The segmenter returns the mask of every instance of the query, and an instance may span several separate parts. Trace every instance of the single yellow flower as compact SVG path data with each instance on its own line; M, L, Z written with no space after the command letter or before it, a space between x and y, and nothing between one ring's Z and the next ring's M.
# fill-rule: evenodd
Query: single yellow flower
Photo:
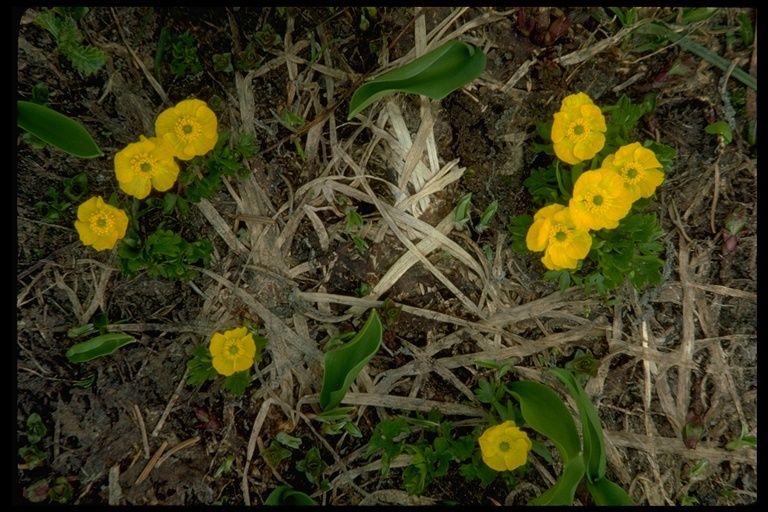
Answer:
M81 241L87 246L91 246L98 251L113 248L118 240L125 236L128 224L128 216L124 211L105 203L100 195L91 198L79 206L77 212L77 219L74 224Z
M614 171L620 175L632 198L633 202L640 198L649 198L664 180L664 174L661 170L661 166L654 152L642 146L638 141L621 147L613 154L607 156L602 163L602 167Z
M139 142L132 143L116 154L114 159L115 173L121 189L127 194L142 200L147 197L153 187L157 190L163 192L169 190L176 181L179 173L179 167L174 158L173 149L166 140L155 137L148 139L142 135Z
M155 130L158 137L167 139L171 143L175 156L182 160L190 160L194 157L204 155L214 148L218 139L217 120L215 113L202 101L197 99L180 101L177 105L166 110L157 117L155 124Z
M614 229L618 225L619 221L626 216L632 205L633 201L620 176L616 172L603 168L597 170L584 172L574 184L573 195L569 202L570 215L577 229L584 230Z
M542 207L534 216L534 221L527 233L526 242L528 249L536 252L545 251L542 261L549 270L559 270L576 268L578 261L586 257L592 245L592 239L586 230L577 229L571 217L569 208L558 204Z
M210 350L212 357L212 363L215 370L222 375L229 376L235 373L248 369L254 362L256 351L256 346L252 335L245 326L226 331L222 334L217 332L212 337L210 344Z
M496 471L513 470L527 463L527 455L533 444L526 433L518 428L513 421L506 421L498 425L489 428L479 437L482 458L487 465Z
M605 138L604 133L607 129L605 118L599 109L585 93L580 92L563 98L560 111L554 114L554 120L551 131L551 135L554 145L554 150L558 158L572 165L592 158L605 146Z

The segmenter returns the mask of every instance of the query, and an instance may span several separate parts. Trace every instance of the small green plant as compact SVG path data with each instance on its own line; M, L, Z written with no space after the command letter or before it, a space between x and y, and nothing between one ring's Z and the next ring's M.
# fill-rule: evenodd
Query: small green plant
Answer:
M323 490L328 490L330 487L328 482L322 479L322 474L329 467L323 459L318 448L313 446L306 454L304 459L297 462L296 467L297 470L304 473L308 481L313 485Z
M36 23L48 31L54 38L58 49L81 75L88 76L97 72L106 62L108 58L107 54L96 47L83 43L84 37L78 27L77 23L88 11L88 7L57 7L42 11L35 19Z
M742 423L741 428L741 433L739 437L735 439L726 444L726 449L732 451L744 447L757 448L757 437L748 435L749 431L748 426L744 423Z
M73 207L88 191L87 177L83 172L70 178L63 179L63 189L60 193L55 187L51 187L46 191L47 200L38 201L34 206L42 221L53 223L59 221L65 221L71 219Z
M194 37L188 30L180 34L172 34L170 37L170 52L167 57L169 61L171 71L175 76L180 77L187 75L196 75L202 71L202 65L198 57L198 51L196 42Z
M128 277L135 278L141 270L146 270L151 277L161 277L166 279L187 281L198 274L193 265L199 262L208 264L213 248L210 240L200 239L189 243L172 230L159 229L144 239L134 230L129 230L128 234L118 248L119 268Z
M47 501L63 504L72 499L72 487L67 478L52 474L46 477L37 480L23 488L23 494L32 504ZM38 413L32 413L27 417L25 434L29 444L18 449L18 454L24 461L23 469L30 470L37 468L45 464L46 454L38 445L49 432Z
M361 370L375 354L378 350L381 343L383 332L382 322L377 311L372 309L366 322L361 329L352 339L341 346L326 352L324 360L324 377L320 395L320 406L325 412L337 407Z

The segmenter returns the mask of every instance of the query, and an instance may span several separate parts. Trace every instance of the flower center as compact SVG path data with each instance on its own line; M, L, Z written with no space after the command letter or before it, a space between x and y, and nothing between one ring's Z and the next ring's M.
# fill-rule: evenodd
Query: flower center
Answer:
M90 217L90 227L93 232L100 236L104 236L109 234L113 230L114 222L110 215L102 211L100 211Z
M227 358L233 360L238 358L242 356L245 352L240 341L241 340L227 340L224 348L223 355Z
M175 132L179 139L186 144L192 143L200 137L202 130L200 123L194 116L182 116L177 122L175 128Z
M132 161L132 169L137 176L143 178L151 178L155 173L156 159L151 157L149 153L144 153L136 156Z
M550 234L549 242L551 245L558 244L568 243L572 238L572 234L569 229L562 225L559 224L552 227Z
M599 189L588 192L584 197L584 201L588 210L593 213L603 211L606 206L606 202L605 193L603 189Z
M630 163L621 168L620 173L625 182L629 184L635 184L641 180L643 168L639 165L635 163Z
M566 136L574 142L579 142L587 138L591 130L590 129L585 119L577 119L569 124L566 132Z
M510 445L508 442L504 441L499 444L499 450L503 452L506 452L510 450Z

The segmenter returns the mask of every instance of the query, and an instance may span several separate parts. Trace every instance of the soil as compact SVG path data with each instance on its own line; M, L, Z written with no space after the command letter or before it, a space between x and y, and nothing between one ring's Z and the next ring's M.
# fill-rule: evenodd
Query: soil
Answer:
M734 438L757 435L756 309L757 151L747 137L749 121L755 121L755 94L728 73L668 42L654 53L633 51L631 38L611 38L621 27L608 9L379 8L374 16L360 8L276 8L92 7L78 23L86 41L108 53L108 63L92 76L82 77L61 52L51 34L33 21L42 8L19 12L17 99L28 99L35 84L47 84L51 107L81 122L106 156L81 160L52 147L36 149L17 137L16 449L27 445L27 417L37 412L48 432L37 444L47 459L32 469L17 456L17 500L29 504L29 485L42 479L66 478L73 490L69 503L88 505L262 504L271 491L285 483L328 505L458 503L468 505L523 504L549 486L558 471L539 458L512 493L498 480L489 487L466 481L454 467L420 496L408 496L402 488L403 460L383 477L375 463L381 455L364 456L367 439L381 419L427 411L434 403L465 434L482 422L454 405L481 407L469 391L490 374L472 361L516 357L508 377L528 378L557 385L544 374L548 365L562 366L579 350L590 350L602 365L586 387L604 424L609 475L641 505L737 505L757 502L756 448L726 449ZM664 229L665 282L637 291L627 286L604 298L546 280L539 256L512 252L507 224L510 216L532 215L536 207L523 183L544 156L533 152L537 122L551 119L564 95L584 91L599 105L614 104L623 93L636 103L655 92L657 109L639 125L635 136L673 146L677 155L651 207ZM117 151L152 130L156 115L181 99L221 97L220 128L255 135L260 152L246 160L250 175L231 179L215 197L168 222L186 239L209 239L214 246L212 261L188 282L120 274L114 253L82 246L72 223L75 204L57 221L44 221L36 204L79 172L88 176L88 196L119 193L111 161ZM356 80L406 56L450 16L444 32L483 48L489 63L479 80L437 102L402 93L381 100L362 113L375 123L386 107L400 112L413 141L426 114L434 119L432 145L439 169L454 161L465 172L433 193L419 218L432 227L449 217L458 198L471 191L476 216L495 199L500 206L487 232L442 231L476 261L470 264L440 246L384 284L395 263L412 250L386 226L382 206L398 202L387 183L397 182L397 161L390 142L345 114ZM360 329L368 310L387 297L404 309L347 399L363 437L323 435L315 419L322 379L322 349L336 334ZM222 389L221 379L198 386L184 384L193 347L245 321L258 324L269 341L250 388L238 397ZM754 9L721 9L689 36L756 77L756 47L738 38L739 15L756 20ZM131 334L139 341L86 364L70 364L64 353L76 341L67 333L101 316L109 318L107 330ZM167 59L155 60L162 28L193 35L203 72L174 76ZM213 55L242 50L267 23L281 39L253 71L215 71ZM274 468L258 455L281 431L303 439L302 448ZM311 446L320 448L331 490L319 491L295 466ZM365 219L366 250L360 252L346 232L344 212L333 200L344 193ZM312 124L297 134L305 152L303 159L281 117L287 109ZM744 226L734 246L725 245L725 221L736 209L744 212ZM703 421L699 442L686 446L682 429L693 413ZM734 139L729 143L704 128L722 118L730 122ZM361 166L372 191L367 191L342 153ZM660 19L673 9L641 9L644 17ZM565 17L573 22L561 34L548 24ZM526 32L518 22L523 12L536 28ZM152 456L179 447L162 465ZM589 494L578 493L577 503L591 504ZM326 46L313 66L311 50ZM589 57L567 65L569 54ZM611 41L602 51L590 51L604 40ZM411 232L412 245L425 235Z

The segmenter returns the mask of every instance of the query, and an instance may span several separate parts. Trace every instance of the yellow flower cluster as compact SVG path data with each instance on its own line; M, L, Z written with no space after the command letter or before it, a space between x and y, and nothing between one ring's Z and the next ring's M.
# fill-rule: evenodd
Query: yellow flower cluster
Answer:
M489 467L497 471L512 470L524 465L527 461L528 453L532 447L532 443L527 434L518 428L513 421L506 421L498 425L489 428L478 439L483 460Z
M225 376L229 376L241 371L247 370L254 363L256 352L256 346L252 335L245 326L230 330L223 333L214 333L210 342L210 351L212 358L212 363L215 370L220 374Z
M115 175L121 191L138 199L145 199L153 189L162 192L169 190L177 180L180 170L175 159L186 160L206 154L214 148L219 137L216 114L201 100L193 99L182 101L161 113L155 121L156 137L147 138L142 135L139 141L129 144L114 156ZM112 249L118 240L124 237L127 230L128 218L124 211L105 203L101 197L93 197L78 207L78 220L74 222L81 241L97 250Z
M179 168L174 159L189 160L196 156L202 156L214 148L218 138L217 119L213 111L202 100L192 99L182 101L161 113L155 121L156 137L148 139L141 135L139 142L130 144L114 156L115 173L121 189L127 194L142 200L148 196L152 188L162 192L169 190L175 182L179 173Z
M591 231L616 228L621 220L626 216L637 199L650 197L664 180L661 165L652 151L635 142L621 147L613 154L606 156L599 168L582 173L574 184L572 196L567 206L556 204L543 207L535 215L526 237L526 244L529 250L537 252L545 251L541 261L550 270L572 269L577 267L578 261L587 256L592 244ZM580 93L564 98L559 112L555 114L552 129L552 137L555 153L559 159L573 165L592 158L604 148L605 140L606 122L600 110L585 93Z

